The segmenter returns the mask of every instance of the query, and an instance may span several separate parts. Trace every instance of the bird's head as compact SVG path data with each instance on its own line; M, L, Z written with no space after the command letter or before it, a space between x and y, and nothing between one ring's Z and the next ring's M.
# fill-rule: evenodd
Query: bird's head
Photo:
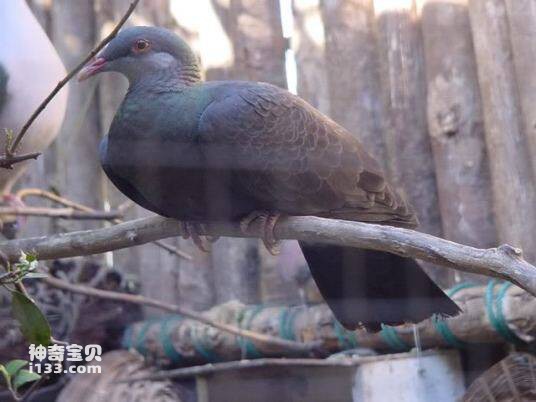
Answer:
M139 26L124 29L89 63L79 72L78 79L82 81L103 71L112 71L121 73L127 77L132 84L157 74L161 76L167 74L188 80L199 80L199 69L196 56L186 42L169 30L159 27Z

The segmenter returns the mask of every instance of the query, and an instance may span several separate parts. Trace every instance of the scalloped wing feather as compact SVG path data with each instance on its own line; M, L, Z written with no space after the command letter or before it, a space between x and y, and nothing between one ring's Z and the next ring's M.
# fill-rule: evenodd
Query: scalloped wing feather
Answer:
M208 146L213 146L226 154L227 162L235 170L240 189L256 199L266 208L294 215L314 215L349 220L392 224L411 227L417 225L417 220L410 206L388 183L379 165L363 148L359 141L342 127L299 98L280 88L265 83L243 83L234 86L232 91L214 102L204 111L199 124L200 142Z

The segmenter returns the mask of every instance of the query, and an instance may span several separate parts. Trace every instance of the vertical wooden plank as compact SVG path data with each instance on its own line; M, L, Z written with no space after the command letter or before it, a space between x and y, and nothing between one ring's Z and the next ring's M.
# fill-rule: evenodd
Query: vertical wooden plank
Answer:
M420 222L419 230L434 235L441 235L442 231L440 218L434 166L429 136L427 130L426 107L426 86L422 38L420 22L417 17L415 3L411 0L403 0L395 2L387 2L380 0L375 0L374 4L377 21L378 41L380 56L382 89L386 110L386 119L385 136L391 178L400 191L405 194L414 207ZM427 270L444 287L451 282L451 275L444 270Z
M471 0L469 4L470 16L478 67L478 75L483 106L487 145L491 169L496 223L500 240L522 248L530 262L536 257L535 243L536 239L536 210L534 206L536 201L534 179L529 153L527 140L524 134L520 110L519 94L515 79L515 72L508 25L506 8L503 0Z
M496 232L493 219L491 183L488 160L484 136L484 127L473 46L467 5L467 1L463 0L451 3L435 0L422 0L420 4L424 39L426 74L428 86L427 101L428 124L435 163L440 206L444 235L447 239L481 248L496 246Z
M295 55L298 74L297 75L297 94L323 113L330 115L330 98L328 86L327 67L327 63L325 55L326 48L325 37L325 29L320 7L320 0L293 0L293 13L295 25L291 42Z
M250 304L255 304L260 302L259 290L260 274L259 269L260 263L259 252L259 246L257 241L245 241L242 239L222 238L212 245L212 252L211 254L213 267L215 299L218 304L233 300L237 300L243 303Z
M294 20L294 28L291 43L295 55L297 72L297 94L326 115L330 115L330 91L328 85L328 66L331 62L326 57L326 43L324 22L322 17L321 0L293 0L292 9ZM298 295L293 291L289 292L289 302L324 302L315 283L311 276L309 269L297 242L290 241L283 244L275 267L290 285L292 290L298 286Z
M205 75L215 79L227 79L231 74L235 74L235 59L232 38L227 30L227 20L222 19L223 13L230 13L226 4L220 5L210 0L201 0L193 4L186 0L181 0L171 3L171 10L176 19L179 34L184 37L199 55L201 63L205 70ZM214 302L219 304L232 300L236 300L246 303L259 303L259 270L258 241L252 240L221 238L212 245L208 260L212 266ZM213 47L216 39L219 44L217 48Z
M383 108L380 79L378 71L378 51L374 34L374 13L372 0L331 0L322 2L322 12L325 25L327 72L330 100L330 117L343 126L362 141L368 151L380 162L384 164L386 157L385 145L380 123L383 119Z
M285 43L282 33L279 4L278 0L236 0L232 1L220 0L212 0L212 3L229 38L233 48L234 62L230 68L212 69L207 70L207 79L233 79L268 82L281 87L286 87L285 63L284 59Z
M525 135L528 141L533 170L536 176L536 75L534 72L536 64L536 2L529 0L505 0L508 16L510 38L514 59L515 74L518 86L522 112L522 118Z
M282 35L279 4L276 0L242 0L232 1L214 0L209 2L216 14L223 34L223 42L230 46L227 53L231 56L222 58L220 63L216 63L213 59L207 64L206 76L208 80L225 80L232 79L268 82L286 88L285 66L284 61L285 41ZM276 268L276 259L266 254L263 249L259 255L259 242L255 240L231 239L223 238L213 245L213 264L218 302L229 300L232 296L246 302L260 302L258 277L261 278L262 301L277 301L285 303L289 297L289 292L297 294L297 288L288 289L283 278ZM206 42L203 38L213 26L202 26L200 35L202 60L213 48L213 43Z
M45 189L49 188L53 180L53 176L50 168L54 165L55 157L55 148L52 146L45 150L41 156L36 161L32 161L27 170L15 186L16 190L23 188L40 188ZM45 1L39 0L27 0L27 4L51 41L51 4ZM52 232L53 226L50 220L46 219L28 219L21 229L19 236L26 237L41 236ZM41 200L26 200L27 205L41 205L52 206L51 203Z
M101 129L99 123L96 81L80 83L72 82L69 86L69 96L66 117L60 134L55 142L58 185L62 195L95 208L101 208L103 203L101 190L102 174L97 155ZM59 0L52 3L52 36L57 49L68 69L77 64L83 56L89 52L93 46L96 38L95 15L92 2L80 0L75 1ZM73 228L89 228L98 226L93 222L69 222L68 227Z

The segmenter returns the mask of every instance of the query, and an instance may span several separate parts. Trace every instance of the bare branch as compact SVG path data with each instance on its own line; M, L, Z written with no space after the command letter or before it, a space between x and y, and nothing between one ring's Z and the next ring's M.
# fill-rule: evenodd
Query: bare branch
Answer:
M91 212L78 211L72 208L56 208L34 207L0 207L0 215L9 215L32 216L56 218L79 220L113 220L117 219L122 215L118 212L114 211L89 211Z
M32 153L20 155L13 155L11 154L0 157L0 168L11 169L13 168L13 165L27 160L33 159L37 159L41 154L42 153L34 152L36 153Z
M63 206L76 209L81 211L90 212L94 212L94 209L91 208L82 204L77 203L66 198L60 196L50 191L43 190L38 188L25 188L20 190L16 193L15 197L20 199L22 201L28 197L38 197L47 199ZM120 208L117 209L120 210Z
M78 210L89 213L96 213L94 209L82 204L77 203L68 199L59 196L49 191L35 188L31 188L27 189L22 189L15 195L22 200L30 196L45 198L62 205ZM185 252L177 248L162 241L155 241L154 244L167 251L179 257L190 261L193 260L192 256ZM133 204L131 201L127 201L117 208L117 209L121 214ZM122 223L121 219L117 218L112 220L113 223Z
M149 306L185 316L191 319L237 336L247 338L260 343L267 344L288 350L302 352L307 352L319 347L320 343L304 343L282 339L240 328L213 320L193 311L183 307L163 302L140 295L135 295L103 290L81 285L73 284L50 276L42 280L51 286L79 294L111 300Z
M73 77L109 42L115 37L120 29L132 13L139 2L139 0L133 0L127 11L109 35L102 40L87 56L83 61L82 61L63 78L33 113L21 129L12 143L4 159L13 159L17 148L29 128L39 115L56 95L69 81ZM1 165L0 167L7 167Z
M487 249L480 249L456 243L412 230L386 226L314 217L287 217L280 220L275 228L275 236L280 239L294 239L343 245L347 246L385 251L407 257L412 257L462 271L496 277L510 281L536 296L536 267L523 260L521 250L508 245ZM95 254L138 245L165 238L181 235L181 229L176 220L155 216L131 221L106 228L56 235L0 242L0 248L11 261L17 261L21 251L37 253L39 259L43 260ZM238 237L262 237L262 228L254 223L247 234L242 233L239 224L227 223L206 224L204 235Z

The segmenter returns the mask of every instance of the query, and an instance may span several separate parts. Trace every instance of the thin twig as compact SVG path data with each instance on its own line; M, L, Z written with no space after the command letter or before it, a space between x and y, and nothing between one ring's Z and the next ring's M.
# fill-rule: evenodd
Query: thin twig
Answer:
M288 217L280 219L274 230L277 239L294 239L313 242L336 244L343 246L378 250L389 252L406 257L412 257L462 271L495 277L510 281L536 296L536 268L523 259L521 250L508 245L503 245L496 248L480 249L456 243L412 230L387 226L314 217ZM154 216L127 222L106 228L25 239L0 242L0 248L11 261L18 260L21 250L36 253L39 259L44 260L95 254L143 244L157 240L182 235L182 229L177 220ZM200 235L240 237L263 237L263 231L259 224L253 224L247 234L243 233L238 223L210 223L201 228Z
M189 254L172 245L160 240L156 240L158 241L151 242L154 244L170 253L185 259L189 261L193 261L193 257Z
M36 197L45 198L54 202L62 205L66 207L73 208L81 211L88 212L95 212L94 209L60 196L52 192L36 188L27 188L21 190L17 192L15 196L22 201L26 198L32 196Z
M116 220L121 214L115 211L94 211L90 212L78 211L73 208L56 208L34 207L0 207L0 215L8 215L31 216L57 218L79 220Z
M109 35L107 36L89 53L86 58L82 61L63 78L56 86L53 90L38 107L33 113L21 129L12 143L8 153L5 157L11 157L14 155L19 144L31 125L39 115L56 95L68 82L74 76L107 44L115 37L120 29L130 16L139 2L139 0L133 0L131 3L127 11Z
M135 295L103 290L81 285L73 284L50 276L43 279L44 282L54 287L76 293L99 298L154 307L160 309L184 316L202 323L232 334L236 336L247 338L259 343L267 344L293 351L306 352L316 349L320 346L318 342L310 343L302 343L278 338L218 322L204 316L192 310L176 305L166 303L140 295Z
M0 157L0 168L11 169L13 168L13 165L27 160L34 159L34 160L38 158L41 154L42 153L36 152L32 153L20 155L14 155L10 154Z
M15 195L22 200L27 197L34 196L48 199L59 204L86 212L91 213L96 212L93 208L80 204L59 196L49 191L35 188L30 188L21 190ZM194 258L187 253L177 248L162 241L154 241L153 243L163 249L177 256L190 261ZM122 213L132 205L133 205L131 201L126 201L116 209ZM111 221L116 224L124 222L120 219L115 219Z
M0 250L0 265L2 265L7 273L13 273L16 277L17 273L13 271L11 263L7 255ZM13 284L14 285L16 290L25 295L26 297L31 298L28 293L21 279L14 281ZM6 283L2 284L5 288Z

